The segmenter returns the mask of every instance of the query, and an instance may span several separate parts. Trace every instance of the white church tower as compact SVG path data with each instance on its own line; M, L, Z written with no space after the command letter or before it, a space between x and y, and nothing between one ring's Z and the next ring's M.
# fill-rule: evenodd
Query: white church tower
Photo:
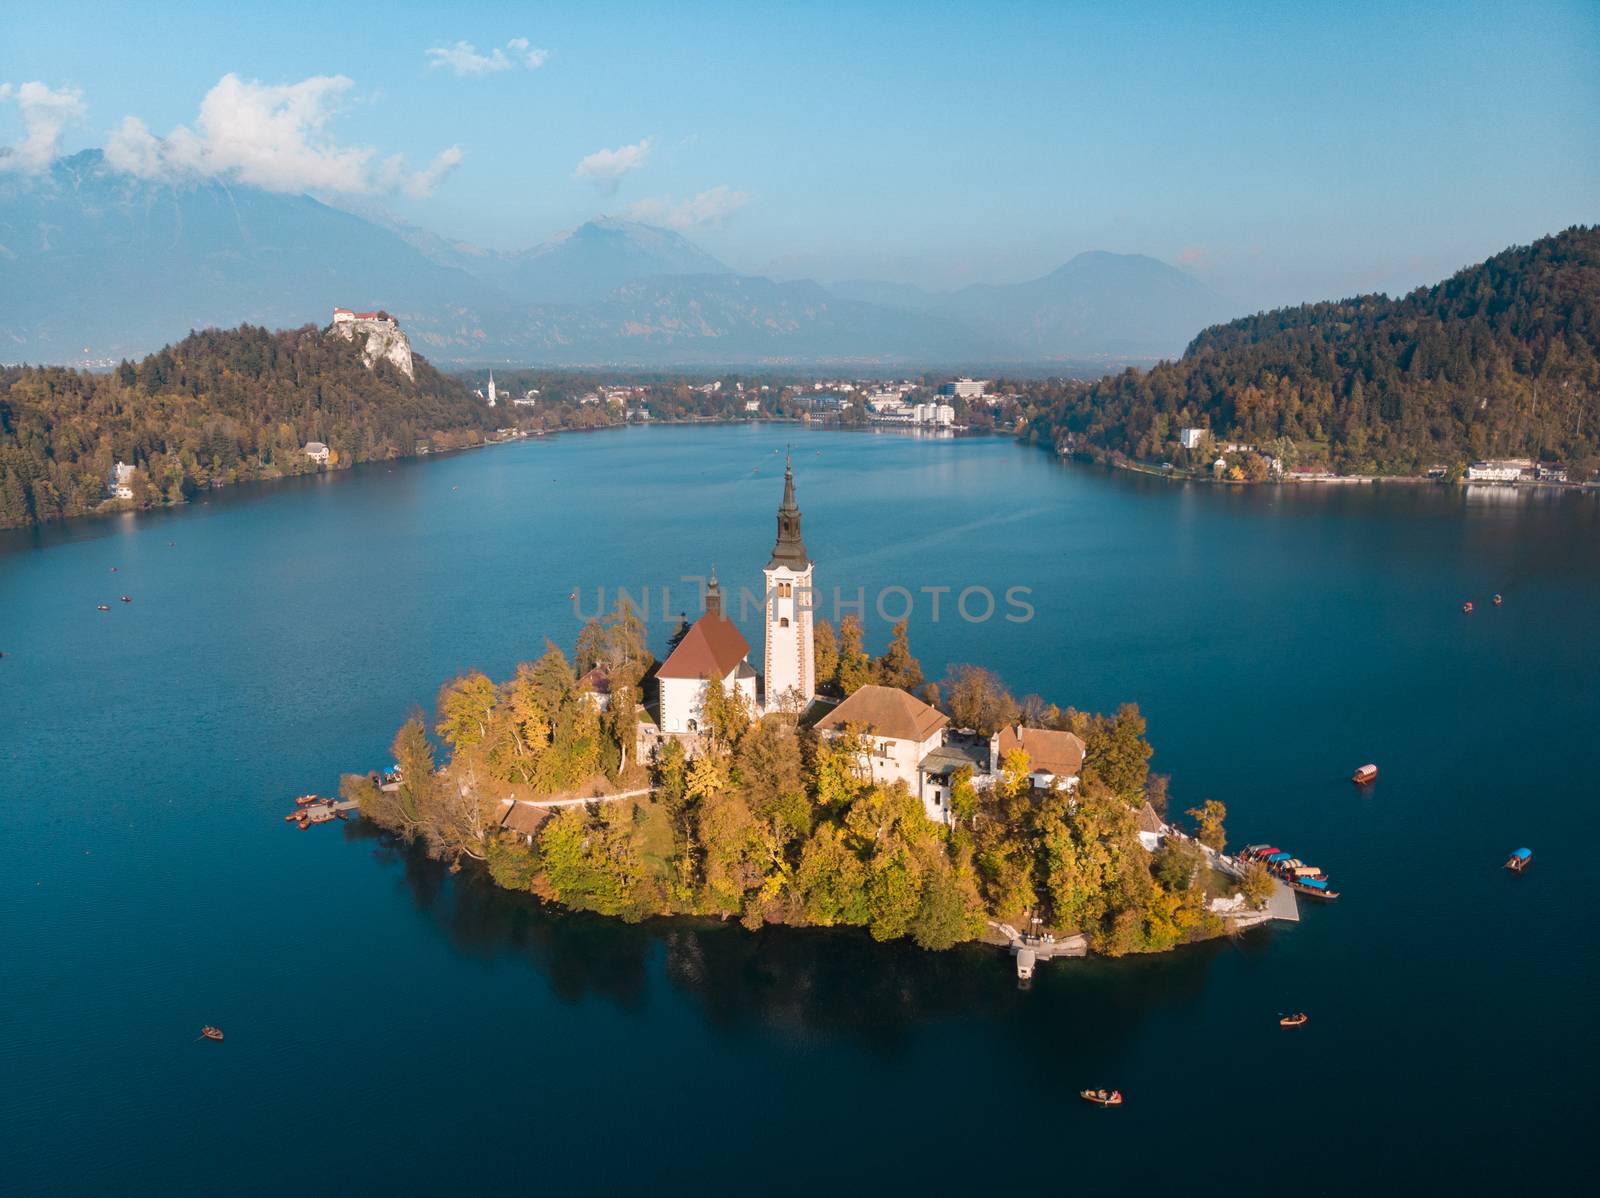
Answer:
M494 408L497 403L497 390L492 371L491 369L488 379L486 399L488 408Z
M778 533L772 557L764 571L766 586L766 617L764 671L764 704L768 712L792 704L802 711L815 696L813 629L813 563L809 560L801 535L801 514L795 500L792 467L786 457L784 493L777 515Z

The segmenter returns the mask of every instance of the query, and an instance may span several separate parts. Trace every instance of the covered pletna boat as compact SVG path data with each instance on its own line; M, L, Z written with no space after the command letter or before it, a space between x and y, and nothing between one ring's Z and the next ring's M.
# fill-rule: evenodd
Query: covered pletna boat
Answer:
M1118 1090L1107 1091L1103 1089L1097 1090L1085 1090L1080 1093L1080 1097L1084 1100L1103 1107L1118 1106L1123 1104L1123 1097Z
M1280 1026L1285 1028L1298 1027L1305 1025L1309 1019L1308 1014L1302 1011L1280 1017L1279 1022Z
M1378 768L1375 764L1369 763L1358 768L1352 776L1352 782L1358 785L1368 785L1378 777Z
M1514 850L1504 865L1506 869L1519 873L1524 871L1531 862L1532 854L1530 849L1524 847Z
M1339 897L1339 892L1332 890L1327 880L1323 878L1301 877L1291 877L1286 880L1288 885L1297 892L1312 898L1327 901L1331 901Z

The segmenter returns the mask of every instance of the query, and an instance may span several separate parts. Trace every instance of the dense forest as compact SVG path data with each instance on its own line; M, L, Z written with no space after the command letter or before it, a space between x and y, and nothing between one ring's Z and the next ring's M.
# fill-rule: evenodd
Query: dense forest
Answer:
M1212 436L1208 451L1229 441L1254 446L1289 468L1326 466L1344 473L1414 475L1491 456L1565 461L1574 480L1593 478L1600 469L1600 227L1575 227L1527 246L1510 249L1445 281L1397 299L1374 295L1271 311L1207 329L1193 341L1181 359L1083 384L1032 388L1035 409L1026 436L1098 457L1190 463L1175 443L1181 426L1208 428Z
M737 918L752 929L765 923L862 927L878 941L902 938L936 951L983 935L990 918L1085 933L1094 950L1110 954L1158 951L1225 932L1210 900L1237 891L1259 906L1272 882L1258 866L1237 882L1209 868L1195 839L1172 837L1153 855L1140 845L1136 815L1144 803L1165 807L1166 780L1150 774L1145 720L1132 704L1104 717L1012 698L992 672L973 666L954 666L943 684L925 684L901 624L881 658L862 649L860 622L849 620L817 642L816 665L822 688L843 696L866 684L917 686L955 719L986 734L1020 716L1080 735L1088 751L1077 791L1032 789L1027 752L1012 748L992 784L979 784L968 768L956 773L951 798L953 826L930 820L904 784L872 781L862 729L823 738L792 713L751 711L739 695L711 681L693 756L671 738L645 763L628 760L644 684L654 666L641 624L625 605L583 628L571 659L554 645L502 683L474 670L443 686L431 725L420 713L401 726L392 746L399 784L383 790L374 776L345 775L340 788L365 816L455 867L474 860L501 885L573 907L631 920L677 913ZM502 829L503 798L599 794L608 789L622 798L554 809L534 828ZM1192 811L1200 843L1223 848L1225 807L1211 800ZM609 701L602 706L582 679L598 666L609 680ZM442 740L448 755L441 768L432 736Z
M125 361L108 373L28 366L0 368L0 528L91 512L109 500L108 480L117 461L135 466L133 507L180 502L210 486L310 472L319 468L303 451L307 441L326 443L331 467L414 453L420 445L447 449L480 442L496 421L465 385L415 358L415 381L382 359L370 370L363 364L361 344L328 337L312 326L280 332L245 325L239 329L200 331L136 363Z

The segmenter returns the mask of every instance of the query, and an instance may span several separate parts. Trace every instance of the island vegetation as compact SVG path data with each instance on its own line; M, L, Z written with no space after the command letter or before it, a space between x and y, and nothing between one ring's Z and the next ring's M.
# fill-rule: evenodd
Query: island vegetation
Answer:
M954 666L942 685L926 683L901 624L883 655L867 655L853 620L817 637L817 677L837 696L869 683L919 687L965 726L987 733L1025 712L1042 726L1073 730L1088 746L1083 776L1075 792L1032 790L1026 752L1008 753L994 785L976 786L968 769L954 779L951 827L931 820L903 784L875 785L862 775L859 730L825 739L793 712L753 713L737 695L710 684L694 756L673 738L649 761L630 760L642 688L655 665L641 624L625 603L584 627L570 657L553 644L501 683L472 670L442 687L431 721L417 712L395 734L393 776L345 775L341 790L367 818L454 867L477 862L499 885L573 908L633 920L662 915L737 918L750 929L766 924L863 927L877 940L908 938L926 949L942 949L985 935L992 922L1083 932L1095 950L1112 955L1156 951L1223 933L1210 898L1240 890L1254 903L1264 902L1270 882L1263 874L1236 881L1212 873L1196 841L1173 835L1153 854L1141 846L1137 818L1146 803L1165 808L1166 781L1150 773L1145 720L1133 704L1103 717L1011 696L992 672L975 666ZM537 800L569 796L533 829L501 827L508 799ZM1213 800L1193 810L1202 843L1223 847L1225 809ZM603 705L591 687L597 666L610 691Z
M1156 463L1209 469L1220 452L1234 481L1264 481L1273 475L1273 459L1283 468L1316 467L1344 474L1421 476L1437 466L1450 477L1472 460L1506 456L1565 463L1573 479L1592 479L1600 469L1600 227L1575 227L1467 268L1444 282L1393 300L1381 294L1270 311L1203 330L1180 359L1086 383L1063 380L1019 386L1026 409L1024 435L1043 444L1110 461ZM1206 430L1203 444L1186 450L1177 443L1183 426Z

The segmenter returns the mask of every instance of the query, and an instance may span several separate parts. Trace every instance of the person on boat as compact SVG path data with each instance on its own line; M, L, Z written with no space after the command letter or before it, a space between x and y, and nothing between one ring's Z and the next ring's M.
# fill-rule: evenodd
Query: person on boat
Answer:
M1120 1091L1116 1090L1113 1090L1110 1095L1110 1101L1115 1102L1120 1102L1121 1098Z

